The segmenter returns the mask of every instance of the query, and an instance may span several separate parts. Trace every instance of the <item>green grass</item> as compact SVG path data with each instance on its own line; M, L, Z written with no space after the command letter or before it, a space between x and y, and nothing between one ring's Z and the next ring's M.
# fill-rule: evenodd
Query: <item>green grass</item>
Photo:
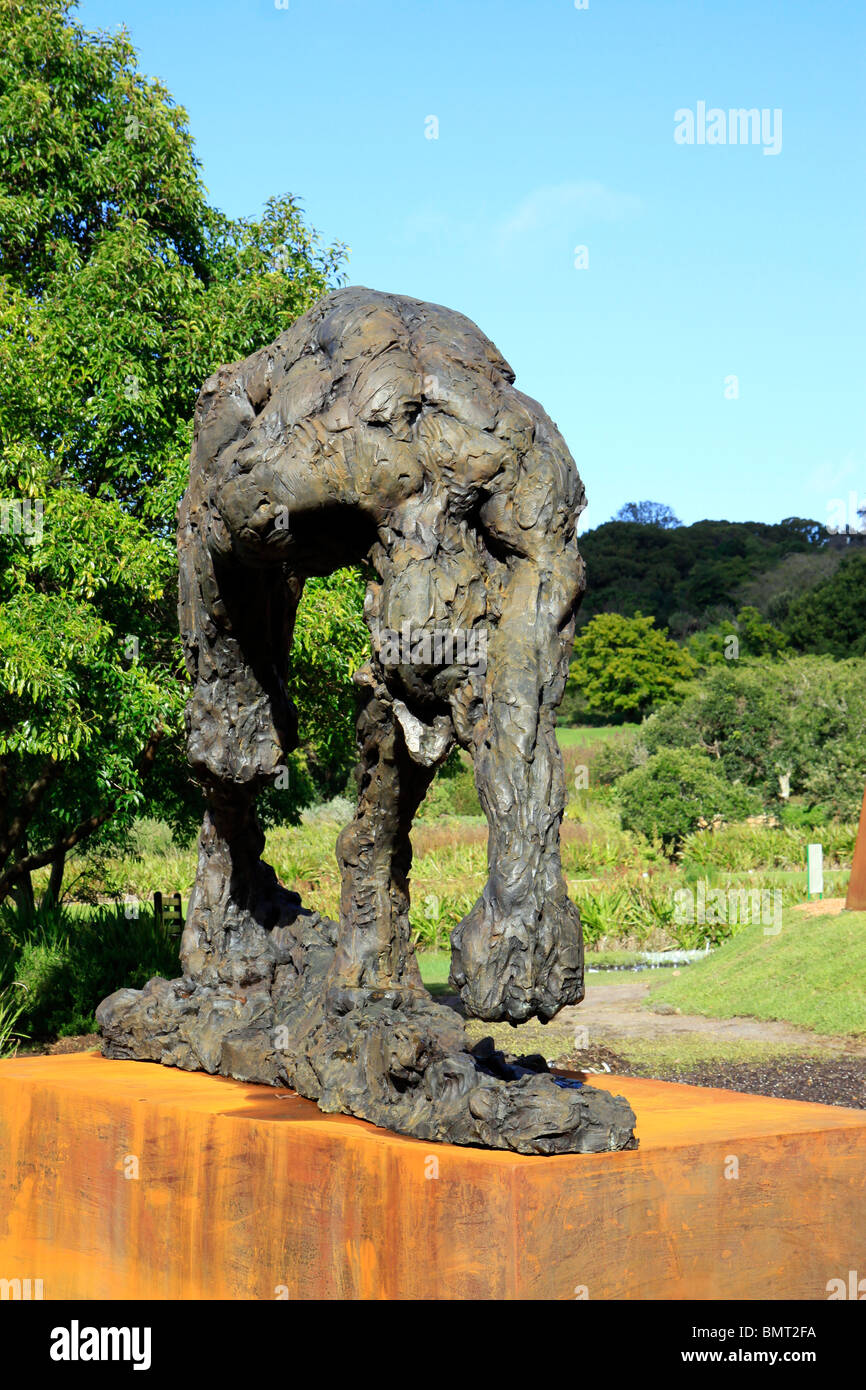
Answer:
M642 979L646 973L641 971L640 975L635 975L630 972L608 969L585 975L585 989L594 991L598 987L603 988L607 986L622 985L632 981L637 978ZM591 963L588 959L587 966Z
M691 965L679 977L654 980L650 993L651 1003L667 1003L685 1012L723 1018L743 1016L781 1021L830 1035L866 1035L866 913L845 913L835 916L810 917L791 911L784 913L782 929L777 936L765 935L762 925L747 927L720 946L708 959Z
M25 1008L21 990L10 986L0 992L0 1059L8 1058L15 1055L21 1038L26 1035L21 1034L17 1026Z
M622 734L623 726L575 726L569 727L561 726L556 728L556 736L561 748L568 748L578 746L591 747L600 745L618 737Z
M417 957L423 981L428 990L434 995L453 992L447 986L450 964L450 951L420 951Z
M123 910L110 907L53 908L22 916L7 904L0 908L0 1046L4 1046L3 1032L9 1032L9 1010L14 1007L14 1034L23 1031L37 1039L94 1032L94 1010L103 998L122 987L141 988L154 974L173 979L180 971L177 940L170 937L150 911L142 910L138 918L127 919Z

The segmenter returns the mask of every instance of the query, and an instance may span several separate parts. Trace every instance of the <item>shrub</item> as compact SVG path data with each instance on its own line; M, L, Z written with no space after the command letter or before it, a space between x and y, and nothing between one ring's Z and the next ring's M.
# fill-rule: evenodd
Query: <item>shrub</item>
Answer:
M837 657L866 654L866 554L859 550L846 555L835 572L812 589L794 598L788 609L784 625L791 642L802 650L830 654Z
M813 656L774 661L756 660L742 667L726 663L710 670L678 708L668 705L645 721L639 735L651 754L666 748L699 748L713 756L725 778L759 790L765 804L782 805L780 777L787 777L790 792L832 816L848 821L858 816L866 777L866 663L862 660L839 661Z
M680 849L682 867L688 878L694 872L715 869L727 871L773 869L806 871L806 844L819 841L823 849L825 866L831 870L850 866L857 829L856 824L834 822L818 828L794 825L783 826L740 824L723 825L713 830L700 830L685 837Z
M783 803L778 810L777 815L782 825L789 828L811 830L825 826L829 819L827 811L824 807L805 804L800 798Z
M23 990L10 986L0 992L0 1059L12 1057L16 1053L21 1035L17 1030L16 1025L24 1010Z
M609 718L612 722L638 720L653 707L682 697L685 681L696 673L698 667L689 654L668 638L666 631L655 629L653 616L625 617L616 613L597 614L578 634L566 689L577 689L584 698L588 712Z
M591 950L611 941L627 941L638 947L673 943L686 949L703 945L706 927L696 932L676 922L673 896L669 885L657 886L646 880L593 889L585 887L576 889L574 898L580 913L585 945Z
M302 812L301 820L303 824L318 824L323 823L334 824L342 828L354 819L356 803L347 796L338 795L325 802L317 802Z
M64 909L43 910L29 918L8 908L0 918L0 981L21 986L21 1023L37 1037L60 1036L95 1031L94 1010L101 1000L121 987L141 988L153 976L175 977L179 969L177 941L169 937L150 911L144 912L136 919L127 919L121 909L90 909L85 917Z
M592 771L596 783L603 786L612 784L621 776L644 763L648 755L646 746L639 732L634 729L623 730L621 736L603 745L595 756L592 765Z
M866 776L866 663L862 660L834 661L827 658L805 657L785 664L785 692L790 703L792 791L802 792L810 803L821 807L840 820L855 820L859 815Z
M740 782L758 789L766 801L775 797L779 790L778 776L790 763L790 738L784 700L779 687L778 670L771 673L759 666L735 667L726 664L712 669L679 708L669 706L648 720L640 732L651 755L665 748L697 748L714 758L717 776L730 783Z
M449 934L471 909L476 900L477 894L452 895L429 893L424 895L420 903L413 903L410 909L410 924L412 928L412 944L417 950L427 951L448 949Z
M644 766L622 776L616 784L624 828L641 832L649 838L660 838L668 851L673 853L686 835L698 828L701 821L712 822L715 818L740 819L760 809L760 800L744 786L727 783L704 753L693 749L664 749L648 759Z

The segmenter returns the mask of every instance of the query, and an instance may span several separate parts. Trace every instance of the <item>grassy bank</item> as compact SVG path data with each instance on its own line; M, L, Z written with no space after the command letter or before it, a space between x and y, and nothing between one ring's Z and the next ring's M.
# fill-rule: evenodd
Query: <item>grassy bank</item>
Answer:
M685 1012L721 1018L748 1016L764 1020L778 1020L826 1034L866 1036L866 912L814 917L791 911L784 913L782 929L777 935L767 935L761 926L748 926L713 952L707 960L693 964L675 978L662 977L652 982L650 997L654 1004L665 1003Z

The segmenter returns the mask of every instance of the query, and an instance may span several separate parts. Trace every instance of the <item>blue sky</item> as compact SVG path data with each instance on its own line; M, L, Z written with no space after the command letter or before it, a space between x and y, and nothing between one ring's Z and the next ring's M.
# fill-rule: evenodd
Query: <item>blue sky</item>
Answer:
M642 0L498 0L287 0L86 0L77 15L90 28L128 27L144 72L160 77L188 112L211 201L232 215L256 215L269 195L294 191L322 236L350 244L349 281L444 303L472 317L510 360L520 388L539 399L560 427L580 468L590 499L583 526L602 523L627 499L666 501L686 523L705 517L775 521L792 514L827 520L835 500L866 497L866 393L864 389L864 174L866 9L859 0ZM723 111L726 143L676 143L676 111ZM730 109L767 110L767 138L730 144ZM576 269L575 247L587 247L588 266Z

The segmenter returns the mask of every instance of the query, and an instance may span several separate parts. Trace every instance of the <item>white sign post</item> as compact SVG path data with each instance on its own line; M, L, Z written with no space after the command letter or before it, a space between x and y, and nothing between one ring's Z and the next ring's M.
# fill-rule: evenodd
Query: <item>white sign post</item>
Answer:
M821 844L808 844L807 849L808 889L808 896L811 898L815 896L823 898L823 854Z

